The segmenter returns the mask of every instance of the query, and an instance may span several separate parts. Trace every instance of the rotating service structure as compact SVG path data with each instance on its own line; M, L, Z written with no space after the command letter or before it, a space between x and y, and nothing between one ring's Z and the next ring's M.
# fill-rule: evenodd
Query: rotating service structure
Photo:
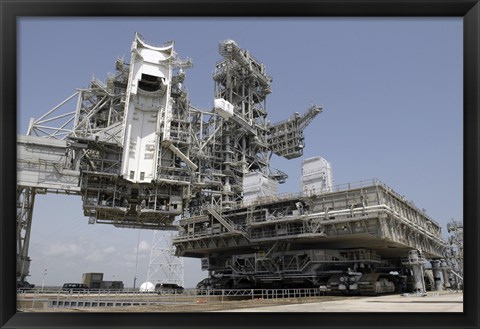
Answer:
M193 65L191 59L181 60L175 52L173 41L157 47L149 44L137 33L131 48L131 61L116 60L115 71L104 82L94 79L87 88L81 89L41 117L31 120L27 134L17 136L17 187L17 278L23 282L29 271L28 247L35 195L45 193L62 193L82 196L84 213L90 224L101 223L121 227L179 231L173 242L177 256L202 258L202 269L208 270L209 277L198 284L200 288L216 288L320 286L345 293L380 293L398 291L404 284L423 291L428 284L423 283L428 261L443 258L445 245L439 224L379 180L334 187L331 165L325 159L318 157L303 160L302 190L299 194L278 195L276 187L287 179L287 174L270 166L272 155L291 159L302 157L305 144L304 130L324 109L319 105L309 105L303 114L296 112L285 120L275 123L269 122L266 99L272 92L272 80L263 64L232 40L220 41L218 50L221 57L214 70L213 109L198 109L190 103L185 85L186 70ZM76 98L75 111L59 114L60 110Z
M30 261L28 251L35 196L39 194L58 193L82 196L83 211L90 224L100 223L123 227L162 230L177 230L174 220L178 215L187 216L201 212L205 205L214 205L221 208L231 207L242 198L243 177L251 172L256 172L269 181L285 181L286 174L271 168L269 162L272 133L287 124L273 125L266 120L265 100L271 79L266 75L265 68L231 40L220 43L220 51L230 59L218 65L214 79L216 83L214 109L200 110L190 104L184 82L187 69L193 65L191 59L181 60L174 50L173 41L160 46L148 45L140 34L136 34L131 49L130 62L119 59L115 62L115 73L108 76L105 82L93 78L88 88L82 88L40 117L31 120L26 135L17 136L17 278L22 281L28 276ZM298 156L302 154L303 129L313 117L323 110L317 106L311 106L303 117L295 113L287 125L295 125L294 135L276 138L276 152L283 152L289 156ZM239 84L230 83L242 75L250 80ZM238 74L234 77L224 75L233 68ZM74 111L68 108L75 100Z

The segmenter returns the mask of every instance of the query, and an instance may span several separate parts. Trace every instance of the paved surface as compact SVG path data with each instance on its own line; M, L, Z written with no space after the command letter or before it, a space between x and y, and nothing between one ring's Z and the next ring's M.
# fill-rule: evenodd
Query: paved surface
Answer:
M205 300L205 298L198 298L190 303L171 303L152 305L144 305L119 307L87 307L49 308L37 301L34 308L18 305L20 310L27 312L153 312L463 312L463 293L445 292L440 293L430 292L425 297L413 295L394 295L374 297L346 296L324 296L296 298L263 299L259 298L246 300L228 301Z
M428 293L427 296L407 295L395 295L375 297L367 297L345 298L341 300L312 302L308 303L259 307L224 310L219 310L215 312L463 312L463 293L445 292L443 293Z

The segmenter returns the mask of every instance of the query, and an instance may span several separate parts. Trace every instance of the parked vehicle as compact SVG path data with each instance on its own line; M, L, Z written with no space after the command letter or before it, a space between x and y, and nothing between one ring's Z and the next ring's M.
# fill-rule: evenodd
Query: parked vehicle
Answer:
M157 292L159 294L181 294L184 292L184 288L178 285L179 284L167 283L157 283L155 287L155 292Z
M21 290L22 291L31 289L35 287L35 285L30 283L26 281L18 281L17 280L16 285L17 290Z
M89 289L89 288L86 284L80 283L65 283L62 288L63 291L73 292L76 291L88 291Z

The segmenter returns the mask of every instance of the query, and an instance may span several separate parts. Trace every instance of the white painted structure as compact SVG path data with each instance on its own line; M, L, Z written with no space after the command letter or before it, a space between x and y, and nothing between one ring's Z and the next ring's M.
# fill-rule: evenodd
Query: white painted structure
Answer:
M159 139L162 132L164 141L170 141L170 122L172 118L170 93L172 70L173 43L163 47L155 47L148 45L136 34L131 50L131 58L126 101L126 109L124 119L124 141L123 158L121 172L123 178L133 182L150 182L156 178Z
M152 283L147 281L147 282L142 283L139 289L140 292L153 292L155 289L155 285Z
M184 287L184 262L182 257L175 256L175 249L172 244L172 240L177 234L176 232L168 231L155 231L153 239L147 276L147 280L155 284L160 283L172 283Z
M116 60L116 75L110 75L105 83L94 79L89 88L81 89L41 117L31 120L27 136L19 136L17 143L17 281L24 281L29 272L28 249L35 195L43 193L64 193L82 196L83 212L90 224L100 223L123 227L156 230L147 280L152 283L176 283L183 286L183 257L200 258L211 279L218 278L221 287L243 287L250 282L278 283L288 277L292 283L319 285L330 271L332 257L325 258L324 251L328 249L345 272L340 277L352 278L351 270L360 271L359 259L369 270L385 259L403 257L412 249L422 250L425 257L441 258L445 251L438 224L383 183L374 181L345 189L334 188L331 165L321 157L306 159L302 165L302 195L277 195L277 184L288 178L285 173L272 169L269 162L273 154L290 160L302 156L305 145L304 129L324 109L314 104L301 116L297 111L288 119L272 124L268 119L266 98L272 92L265 66L231 40L220 43L219 51L223 59L216 64L213 76L215 109L204 110L193 107L183 86L185 75L183 69L191 66L191 61L179 61L171 42L159 47L146 44L137 33L131 49L131 61ZM385 277L366 272L359 284L343 285L353 291L384 292ZM75 112L61 113L56 111L76 96L78 100ZM421 275L418 271L415 282L420 283ZM418 267L414 258L408 265ZM59 121L63 123L55 127L49 125Z
M302 191L308 195L312 195L332 191L333 183L333 178L332 169L330 163L322 157L318 156L303 160L302 165L302 176L301 180L302 186Z
M233 116L234 112L234 106L223 98L219 98L214 100L214 109L217 114L226 119L227 119Z
M277 194L277 190L278 182L272 178L266 177L261 173L257 172L250 172L252 173L245 174L243 180L243 201L250 201L255 199L261 197L273 196Z

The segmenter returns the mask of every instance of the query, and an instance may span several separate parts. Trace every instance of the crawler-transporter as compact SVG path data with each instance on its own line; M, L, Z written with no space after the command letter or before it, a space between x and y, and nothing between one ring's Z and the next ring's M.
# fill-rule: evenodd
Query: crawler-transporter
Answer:
M445 246L439 224L379 180L334 187L330 164L321 157L305 159L302 165L302 191L297 194L278 195L276 186L286 181L287 174L270 166L270 159L274 155L290 159L301 157L305 146L304 130L324 109L319 105L309 105L303 114L295 113L284 121L273 123L267 119L266 98L272 91L270 78L264 65L234 41L228 40L219 43L220 60L214 69L214 109L202 110L190 104L184 82L191 61L178 59L173 42L158 46L148 45L138 33L132 45L130 63L117 59L115 71L104 83L94 79L88 88L79 89L71 98L78 96L76 108L72 117L54 114L56 108L30 123L27 136L18 136L17 278L22 281L29 273L28 245L34 197L40 193L65 193L82 196L84 213L91 223L113 224L118 227L145 228L157 230L179 230L173 241L177 256L201 258L202 269L208 270L209 276L198 284L198 288L247 288L318 287L331 292L375 294L406 290L417 291L448 286L450 271L443 261ZM66 118L69 122L50 129L47 125L50 116L54 119Z

